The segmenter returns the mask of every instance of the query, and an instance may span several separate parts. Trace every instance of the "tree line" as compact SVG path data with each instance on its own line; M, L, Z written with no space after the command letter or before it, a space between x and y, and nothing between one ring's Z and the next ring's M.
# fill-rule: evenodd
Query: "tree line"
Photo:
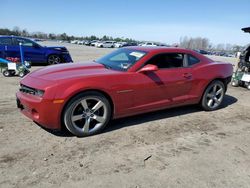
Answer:
M21 29L18 27L14 27L12 30L7 28L0 28L0 35L12 35L25 37L41 39L50 40L60 40L64 41L81 40L98 40L109 41L107 40L121 42L119 41L130 42L140 42L133 39L127 38L118 38L120 37L115 38L108 36L104 35L103 37L98 37L94 35L82 37L78 37L71 35L72 36L65 34L67 33L56 34L52 33L36 32L29 32L25 29ZM220 44L214 45L209 42L209 39L205 38L199 37L194 38L185 36L186 37L181 37L178 46L185 48L192 49L208 50L217 51L229 51L233 52L240 51L244 48L243 46L227 44Z
M4 28L0 28L0 35L10 35L26 37L33 38L49 40L61 40L65 41L78 40L103 40L105 41L110 40L120 42L120 41L129 42L134 42L136 41L130 38L122 38L116 37L118 38L112 38L114 37L104 35L103 37L98 37L94 35L81 37L77 37L72 35L69 35L65 33L57 34L53 33L35 32L29 32L25 29L20 29L19 27L15 27L12 29Z
M229 44L220 44L214 45L211 43L210 43L208 38L197 37L195 38L185 36L185 37L180 38L180 47L191 49L209 50L212 51L219 51L236 52L241 51L244 47L245 46L234 45L227 43Z

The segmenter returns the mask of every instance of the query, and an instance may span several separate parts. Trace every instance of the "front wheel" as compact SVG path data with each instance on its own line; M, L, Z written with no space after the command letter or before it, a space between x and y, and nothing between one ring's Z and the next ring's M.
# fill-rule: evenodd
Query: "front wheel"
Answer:
M204 93L202 98L201 105L204 110L209 111L217 110L221 105L225 95L225 86L221 81L217 80L216 80L209 84L209 85L206 89Z
M97 133L101 131L108 123L111 117L111 107L109 102L106 98L106 97L101 94L97 92L86 92L81 94L80 94L75 97L72 99L70 101L65 108L64 114L63 115L64 123L67 129L73 134L80 137L89 136Z
M61 58L57 55L50 55L48 58L47 63L50 65L57 64L61 63Z

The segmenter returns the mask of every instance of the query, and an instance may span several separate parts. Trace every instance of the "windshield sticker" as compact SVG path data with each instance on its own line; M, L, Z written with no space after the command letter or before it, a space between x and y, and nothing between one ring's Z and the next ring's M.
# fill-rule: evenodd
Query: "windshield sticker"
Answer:
M134 56L138 58L141 58L144 54L145 53L136 52L132 52L128 55Z

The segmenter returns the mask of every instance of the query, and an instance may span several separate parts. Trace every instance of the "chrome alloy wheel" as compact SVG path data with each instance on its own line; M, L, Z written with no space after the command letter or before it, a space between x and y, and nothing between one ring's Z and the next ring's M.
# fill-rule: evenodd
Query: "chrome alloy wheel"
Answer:
M61 61L60 57L57 55L50 55L48 59L48 64L51 65L55 64L59 64Z
M73 126L77 131L78 132L86 135L90 134L94 132L104 125L106 122L108 113L107 112L107 107L104 102L99 99L100 98L92 97L88 97L90 98L85 98L81 100L76 102L73 107L71 113L71 121Z
M223 100L224 96L224 89L222 85L220 84L214 83L216 84L211 85L208 89L208 91L206 95L206 103L208 107L212 109L217 109L215 108L219 107Z

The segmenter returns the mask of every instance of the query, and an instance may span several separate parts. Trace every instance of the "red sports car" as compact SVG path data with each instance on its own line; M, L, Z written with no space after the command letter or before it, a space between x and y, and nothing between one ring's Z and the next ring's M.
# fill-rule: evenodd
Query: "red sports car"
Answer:
M66 64L49 66L31 73L22 79L20 85L20 89L17 93L17 103L22 113L34 121L43 126L50 129L61 129L63 125L73 134L79 136L87 136L95 134L103 129L111 119L119 118L172 107L194 104L200 104L204 110L210 111L218 109L222 102L233 72L232 65L227 63L215 62L208 58L191 50L176 48L154 47L129 47L117 50L93 62L85 63Z

